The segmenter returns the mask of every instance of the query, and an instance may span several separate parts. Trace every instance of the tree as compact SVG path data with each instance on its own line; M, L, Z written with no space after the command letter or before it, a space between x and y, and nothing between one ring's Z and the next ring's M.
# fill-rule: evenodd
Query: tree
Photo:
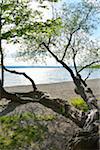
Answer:
M29 40L28 41L28 50L29 58L31 55L31 59L36 54L45 54L49 54L55 58L57 62L61 64L70 74L73 80L75 87L75 92L80 95L87 104L89 108L89 113L92 115L87 117L85 116L87 115L83 116L87 118L87 121L85 118L85 123L83 123L82 127L88 130L89 125L88 122L89 117L91 118L90 125L94 123L93 119L95 115L98 116L98 109L97 100L93 93L93 91L88 86L86 82L87 78L91 74L87 75L86 79L83 79L80 73L82 71L86 68L91 66L92 65L100 62L100 46L97 41L93 40L91 37L91 31L95 29L98 22L98 18L100 17L100 11L97 4L84 1L80 2L82 3L77 3L73 5L71 3L68 7L64 7L64 9L59 13L63 15L61 17L61 15L54 19L47 20L46 22L36 22L36 26L34 26L35 33L31 32L30 35L26 35L26 39L31 39ZM67 60L72 60L71 62L73 63L74 71L72 69L68 64ZM23 56L23 51L24 51L24 55L27 54L27 49L25 50L21 51L21 56ZM35 28L38 29L40 30L35 30ZM27 40L26 43L27 45ZM77 61L80 60L79 62Z
M4 82L4 70L9 72L23 75L28 79L29 79L33 86L33 89L36 90L36 86L33 80L24 73L19 73L15 71L11 71L4 66L4 62L3 45L3 41L12 42L14 43L18 42L17 39L18 36L19 38L19 39L28 32L31 25L31 19L34 19L34 15L33 17L30 7L29 9L29 0L24 1L16 0L17 1L11 0L3 0L1 1L0 2L0 46L1 64L1 86L3 86ZM30 21L29 19L30 16Z
M44 41L42 41L41 46L45 48L56 60L58 62L69 72L73 80L75 86L75 90L76 94L79 94L87 104L89 108L89 114L87 118L83 124L82 127L88 131L92 128L88 128L94 124L94 119L98 120L98 109L97 100L92 90L88 86L86 82L86 79L87 79L89 75L84 79L82 77L80 73L86 68L96 63L100 63L100 45L96 42L92 40L89 34L91 33L96 26L96 22L93 19L94 17L97 22L98 12L100 16L99 10L97 7L92 4L87 4L86 2L84 3L79 4L75 7L71 6L70 10L67 7L67 11L64 10L62 21L62 25L63 25L62 31L60 37L55 36L53 39L52 35L49 39L48 42ZM74 72L72 69L68 64L66 60L66 58L72 60L74 69ZM82 67L78 67L80 62ZM78 61L80 57L80 61L78 64ZM64 15L65 12L65 17Z
M28 101L41 103L45 106L50 108L55 111L63 115L72 119L78 126L82 128L85 134L88 133L92 132L96 134L97 136L97 130L94 130L94 125L96 128L96 123L95 123L98 119L98 111L97 100L92 91L88 86L86 82L82 77L80 73L83 69L100 61L99 57L99 45L95 45L93 41L92 43L90 37L89 33L95 26L96 25L93 19L94 15L95 16L95 20L99 13L99 9L95 6L93 4L84 2L85 3L81 3L76 6L67 7L67 13L64 9L63 17L59 16L55 19L51 19L46 21L47 22L39 21L35 21L35 23L30 25L29 33L28 31L25 35L24 33L24 38L26 43L30 49L28 49L28 54L32 55L33 54L43 54L43 56L49 52L49 54L53 56L56 60L58 62L67 70L68 70L72 78L75 85L75 92L81 96L87 104L89 108L89 112L87 113L81 113L78 111L69 106L66 102L58 99L54 100L50 99L46 97L40 93L40 97L37 98L39 99L33 98L33 95L37 94L38 96L38 91L37 91L33 93L19 94L19 98L16 94L12 94L7 92L3 89L1 89L2 93L4 93L3 96L12 100L13 101L15 100L25 103L27 100L23 102L23 97L26 98L23 96L30 97ZM82 58L80 62L84 61L86 59L80 54L84 52L84 57L85 55L88 59L90 54L94 58L90 60L80 68L78 67L77 63L77 59L78 59L80 55ZM68 64L66 60L67 59L71 57L75 71L75 73L72 69ZM26 51L25 49L24 54L27 54L27 49ZM92 48L91 50L91 46L92 44ZM22 55L23 56L23 52Z
M34 25L34 31L36 27L37 28L39 29L36 33L32 33L25 38L31 39L28 42L28 52L32 58L33 54L38 53L38 54L42 53L44 56L44 53L49 52L56 60L58 62L66 69L68 70L71 76L76 87L75 92L81 96L88 105L90 109L95 108L97 108L96 99L91 90L87 85L86 80L82 79L80 72L87 67L100 62L99 56L100 52L100 45L96 42L92 40L90 35L92 30L97 27L96 26L98 20L99 14L99 9L96 5L89 3L83 1L83 2L72 5L63 9L62 13L63 15L62 16L58 16L55 20L48 20L45 22L37 22L35 27ZM66 58L72 60L75 72L75 74L73 71L66 61ZM77 63L80 58L80 63L83 64L80 69L78 66L81 64ZM39 43L40 48L36 45L35 45L35 41ZM37 48L33 51L33 47L37 47ZM27 49L25 52L24 50L24 54L27 54ZM93 100L92 101L89 99L93 98ZM35 34L37 34L37 37L35 37ZM22 53L21 51L22 55L23 57L23 51ZM87 59L88 61L85 60Z

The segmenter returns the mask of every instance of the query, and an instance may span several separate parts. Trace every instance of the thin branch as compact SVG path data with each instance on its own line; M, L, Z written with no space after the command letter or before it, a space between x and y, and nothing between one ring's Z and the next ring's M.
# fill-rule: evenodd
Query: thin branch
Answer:
M67 50L69 47L70 46L73 34L75 33L80 29L81 25L79 25L79 27L75 29L71 34L70 32L70 38L68 40L68 44L67 44L65 49L64 52L64 53L61 60L62 60L62 62L65 57Z
M91 66L92 65L96 63L99 63L100 61L99 59L98 61L94 61L87 65L86 65L79 70L78 73L79 73L86 68Z
M4 70L8 72L20 75L22 75L26 78L32 83L32 86L34 90L35 92L37 88L34 81L26 74L22 72L18 72L14 70L10 70L8 69L4 66L3 65Z
M72 38L73 34L77 32L79 29L80 31L81 26L85 21L86 23L86 19L87 20L92 9L91 7L89 10L89 11L84 19L81 21L80 22L78 26L75 30L72 30L74 31L70 33L70 37L68 41L68 45L67 43L65 50L64 49L64 53L61 60L63 61L64 57L65 58L68 47L69 48Z
M70 33L70 37L68 41L68 45L67 43L65 50L64 49L64 53L61 60L62 60L62 62L65 57L67 50L70 45L72 39L72 35L74 35Z
M82 24L85 23L88 18L90 13L92 9L92 7L90 7L89 12L88 10L88 14L87 12L85 19L84 17L83 20L81 20L78 26L72 33L72 34L76 32L80 29Z
M76 59L75 61L77 53L73 47L71 47L73 51L73 62L76 73L77 75L78 73L76 63Z
M87 76L84 80L86 83L86 81L89 77L91 75L92 71L90 71Z
M50 35L48 42L48 47L51 42L51 37Z

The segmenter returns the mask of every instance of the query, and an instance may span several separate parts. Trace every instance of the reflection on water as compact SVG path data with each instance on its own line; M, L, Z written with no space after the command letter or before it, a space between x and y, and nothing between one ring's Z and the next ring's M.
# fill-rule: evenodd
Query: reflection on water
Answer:
M13 69L19 72L24 72L28 75L34 80L36 84L50 83L54 83L66 81L70 81L72 80L68 71L63 68L15 68ZM23 85L29 85L30 83L31 82L26 79L26 78L21 75L17 75L6 72L5 73L5 86ZM81 72L83 78L85 78L91 70L93 71L90 76L89 78L92 79L96 78L100 78L100 69L88 69L90 68L83 70L82 73Z

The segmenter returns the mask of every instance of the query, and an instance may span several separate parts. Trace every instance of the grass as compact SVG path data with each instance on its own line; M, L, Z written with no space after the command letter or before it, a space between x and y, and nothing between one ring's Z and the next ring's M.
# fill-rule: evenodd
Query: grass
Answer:
M31 149L38 149L38 148L42 143L45 138L48 131L48 130L47 126L44 125L40 122L43 121L51 121L55 118L54 117L53 115L44 115L46 116L37 115L30 113L24 113L20 115L8 116L4 116L0 117L0 150L14 150Z
M87 112L88 110L88 106L85 101L81 98L74 98L72 99L71 100L71 104L76 108L83 111L83 112Z
M71 105L72 105L76 108L85 112L89 111L88 110L88 106L85 101L81 98L74 98L72 99L71 100ZM100 100L100 98L97 98L97 100Z

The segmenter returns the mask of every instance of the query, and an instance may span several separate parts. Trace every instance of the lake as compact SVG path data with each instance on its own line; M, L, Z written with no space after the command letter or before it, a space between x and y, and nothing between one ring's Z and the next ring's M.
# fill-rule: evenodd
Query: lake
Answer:
M19 72L24 72L34 80L36 84L39 84L54 83L68 81L72 81L71 77L70 76L69 72L62 67L58 66L38 66L32 67L34 66L28 66L24 67L18 66L14 66L12 67L8 67L9 69L18 71ZM5 73L5 81L4 86L8 86L23 85L29 85L31 84L30 81L28 81L25 77L21 75L17 75L6 72ZM81 74L84 79L88 74L91 70L92 72L89 78L90 79L100 78L100 69L92 69L86 68L88 69L83 70ZM1 73L0 75L1 77Z

